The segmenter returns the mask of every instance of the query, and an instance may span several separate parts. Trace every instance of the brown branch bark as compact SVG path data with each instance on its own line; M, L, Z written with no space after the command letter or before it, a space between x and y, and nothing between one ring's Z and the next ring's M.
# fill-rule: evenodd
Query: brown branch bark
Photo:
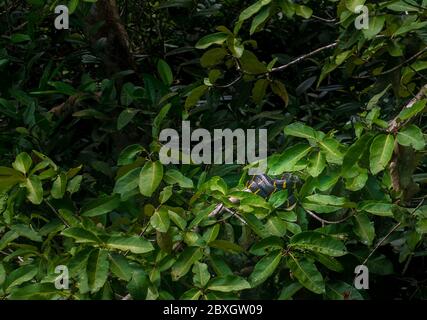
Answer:
M427 98L427 84L425 84L415 96L415 97L410 100L402 109L402 110L411 108L415 103L425 98ZM397 115L394 119L389 122L389 125L387 131L389 132L393 132L397 131L402 124L398 122L398 117Z
M128 34L121 20L117 4L115 0L99 0L92 8L91 16L88 18L89 26L96 26L99 22L103 23L96 34L91 37L92 46L100 39L105 38L106 40L106 45L103 54L107 73L110 75L122 70L136 70L136 65L131 50L129 38Z
M319 48L309 53L303 55L297 58L286 64L272 69L269 73L281 71L287 68L304 60L308 58L317 54L318 53L327 49L336 47L338 43L338 41L337 41L330 44Z
M392 184L394 190L398 192L402 190L402 185L400 176L399 163L401 156L402 151L398 144L396 144L394 150L393 156L389 166ZM423 99L427 97L427 84L425 84L420 90L402 109L402 110L411 108L414 104ZM396 133L402 125L406 124L408 122L400 122L398 116L390 121L388 127L387 132L392 133Z

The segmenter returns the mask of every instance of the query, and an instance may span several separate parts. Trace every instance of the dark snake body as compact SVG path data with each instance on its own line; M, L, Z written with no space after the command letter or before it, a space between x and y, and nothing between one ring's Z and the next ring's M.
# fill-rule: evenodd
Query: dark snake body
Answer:
M262 174L260 175L255 175L252 179L248 181L247 186L243 191L250 192L258 195L264 198L268 198L270 196L275 192L281 190L288 190L288 199L287 204L288 206L292 205L295 201L294 197L293 192L297 186L301 185L301 182L299 178L295 176L290 174L286 174L279 179L269 177L268 175ZM215 216L221 212L225 208L223 203L219 203L215 208L209 215L211 217ZM235 202L235 199L230 198L231 202Z

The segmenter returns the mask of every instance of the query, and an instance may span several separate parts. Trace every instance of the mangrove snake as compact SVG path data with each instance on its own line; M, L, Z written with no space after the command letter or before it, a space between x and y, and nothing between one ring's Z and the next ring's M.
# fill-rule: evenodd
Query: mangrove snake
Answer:
M280 179L272 178L264 174L256 175L247 183L246 188L242 191L254 193L264 198L267 198L277 191L282 190L288 190L288 199L287 203L288 207L292 206L295 202L295 198L293 194L296 189L302 185L301 181L298 177L291 174L285 174ZM353 213L341 219L332 221L330 220L326 220L318 216L310 210L305 210L308 214L323 224L336 224L344 221L351 217ZM233 211L227 208L223 203L219 203L209 215L209 217L213 217L219 214L224 210L228 211L234 215L245 224L247 223L242 219ZM233 203L238 203L239 200L231 197L228 199Z
M254 193L264 198L268 197L275 192L281 190L289 190L288 199L288 204L292 204L294 202L294 198L291 192L299 185L301 185L300 179L298 177L288 174L286 174L279 179L272 178L264 174L256 175L246 184L246 188L242 191ZM211 217L215 216L224 210L230 211L222 204L224 203L219 203L215 208L209 215ZM231 197L229 200L234 203L238 202L238 200Z

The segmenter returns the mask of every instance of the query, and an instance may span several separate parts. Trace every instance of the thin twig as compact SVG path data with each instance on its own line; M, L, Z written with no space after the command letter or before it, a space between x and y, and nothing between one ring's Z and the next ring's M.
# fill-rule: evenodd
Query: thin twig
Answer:
M315 15L310 16L318 20L328 23L332 23L337 21L337 19L336 18L330 19L323 18Z
M237 212L230 209L226 207L224 207L224 211L225 210L233 215L229 216L232 217L233 217L233 216L240 220L244 225L247 225L247 222L237 214Z
M243 74L240 70L239 73L238 77L230 82L230 83L222 85L214 84L213 85L214 87L219 88L226 88L230 87L239 81L243 78Z
M421 55L425 52L427 51L427 47L426 47L412 56L407 59L394 67L388 70L382 72L376 75L369 75L356 77L359 79L365 79L373 77L376 77L388 74L393 72L405 65L409 62L413 60Z
M376 245L374 248L366 258L363 262L362 265L365 265L369 259L374 253L384 242L397 228L399 228L402 223L401 221L394 226L393 227Z
M219 88L226 88L230 87L241 80L243 78L244 72L242 71L242 67L238 59L234 59L234 60L236 64L236 68L239 74L237 78L230 82L230 83L222 85L214 84L213 85L214 87Z
M415 97L408 102L403 108L404 109L402 110L411 108L414 104L426 97L427 97L427 84L425 84L415 96ZM397 130L401 126L398 122L398 118L397 116L389 122L389 125L387 131L389 132L393 132Z
M332 43L317 49L309 53L305 54L286 64L272 69L271 71L267 72L268 73L276 72L281 71L310 57L320 52L330 48L336 47L338 43L338 41L336 41Z
M394 231L402 225L402 222L400 222L391 228L391 229L376 245L370 253L363 262L362 264L365 265L369 259L375 252L384 242ZM417 206L413 211L411 214L411 216L413 216L417 210L421 207L425 200L424 198Z
M44 201L49 207L60 219L69 229L70 226L64 218L63 220L63 218L58 212L50 203L49 201L45 199Z
M317 220L323 223L328 224L337 224L341 223L345 221L354 215L354 212L353 212L349 215L339 220L332 221L324 219L318 216L314 213L311 211L307 209L303 209L311 216Z

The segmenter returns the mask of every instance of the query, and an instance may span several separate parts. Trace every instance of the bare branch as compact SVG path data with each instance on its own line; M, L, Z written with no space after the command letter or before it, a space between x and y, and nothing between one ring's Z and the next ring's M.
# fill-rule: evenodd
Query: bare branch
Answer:
M337 41L323 47L317 49L309 53L305 54L290 62L284 65L274 68L269 72L267 73L271 73L281 71L287 68L304 60L310 57L315 55L320 52L328 49L336 47L338 43L338 41Z
M414 104L423 99L427 97L427 84L425 84L415 96L415 97L408 102L403 108L402 110L411 108ZM398 119L397 115L394 119L389 122L389 125L387 131L389 132L393 132L397 130L401 125L398 120Z

